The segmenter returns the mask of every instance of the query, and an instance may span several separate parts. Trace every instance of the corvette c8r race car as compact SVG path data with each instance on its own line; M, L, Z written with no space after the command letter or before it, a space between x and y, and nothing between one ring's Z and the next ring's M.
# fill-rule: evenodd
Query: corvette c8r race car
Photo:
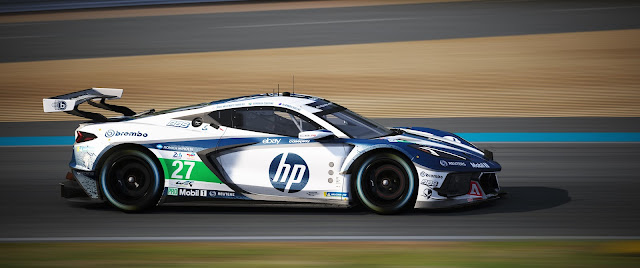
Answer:
M263 202L321 203L347 207L360 204L377 213L392 214L411 208L443 208L475 203L500 197L496 173L502 169L489 150L483 151L457 135L435 129L411 127L386 128L328 100L307 95L287 93L269 93L221 100L157 112L150 110L137 114L128 108L107 103L122 96L123 89L93 88L42 100L45 112L63 112L91 119L77 127L70 165L72 177L61 185L63 197L78 197L78 192L86 198L104 200L119 209L127 212L142 211L170 201L227 199ZM77 109L84 102L99 108L119 113L123 116L107 118L101 114Z

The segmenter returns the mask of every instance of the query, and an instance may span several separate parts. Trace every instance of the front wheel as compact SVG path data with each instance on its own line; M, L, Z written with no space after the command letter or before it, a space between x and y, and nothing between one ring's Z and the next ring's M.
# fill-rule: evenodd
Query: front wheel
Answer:
M389 153L382 153L373 155L365 159L357 170L354 185L355 190L360 201L364 205L369 209L379 214L394 214L409 208L415 204L417 187L413 170L409 164L404 159L397 155Z
M121 150L109 156L100 170L100 183L103 195L112 205L126 212L136 212L151 208L157 204L161 197L164 185L164 178L162 172L151 156L137 150Z

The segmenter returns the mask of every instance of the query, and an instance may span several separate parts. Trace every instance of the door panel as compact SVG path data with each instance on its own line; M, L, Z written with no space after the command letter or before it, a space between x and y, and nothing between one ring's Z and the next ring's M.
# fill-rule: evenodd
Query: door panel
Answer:
M309 198L346 199L343 177L338 173L346 156L346 147L343 143L321 142L285 137L263 138L258 144L229 150L221 153L217 156L217 160L222 166L232 183L248 193L276 196Z

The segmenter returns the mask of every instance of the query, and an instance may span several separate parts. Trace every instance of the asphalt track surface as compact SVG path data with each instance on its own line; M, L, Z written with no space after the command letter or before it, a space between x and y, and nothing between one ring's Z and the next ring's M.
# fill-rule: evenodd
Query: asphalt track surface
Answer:
M38 11L61 10L86 9L112 7L138 6L180 4L190 4L206 2L218 2L239 1L237 0L135 0L113 1L89 0L50 0L46 1L38 0L23 0L21 1L0 1L0 12L27 12Z
M402 215L380 216L361 209L332 208L313 205L264 205L181 203L168 204L148 213L140 214L127 214L103 204L73 203L59 197L58 184L66 173L71 146L29 147L0 147L0 161L3 172L0 190L0 214L5 215L0 221L0 239L30 238L65 239L162 239L195 240L201 238L234 239L245 237L273 239L295 237L306 239L321 237L331 240L347 237L372 237L379 240L385 237L435 237L471 239L481 237L595 237L639 237L640 211L636 207L640 199L640 179L636 167L640 159L640 143L480 143L479 147L491 149L504 168L499 178L504 190L509 193L508 198L476 207L445 210L415 210ZM384 124L397 123L438 128L454 131L568 131L609 131L613 132L638 131L637 118L482 118L454 118L450 119L377 119ZM77 122L32 122L28 123L2 123L1 127L9 132L25 133L33 129L44 129L39 133L49 135L57 134L70 135Z
M0 24L0 62L9 62L138 55L257 49L367 43L516 35L628 29L640 28L640 5L634 1L477 1L465 2L313 9L144 17Z
M0 193L0 215L0 239L20 238L119 237L205 237L243 237L340 236L472 236L601 236L640 237L640 212L637 208L640 188L637 165L640 160L640 143L535 143L493 143L479 146L492 149L504 169L499 178L503 187L509 194L509 198L476 207L441 211L415 210L402 215L382 216L360 209L349 209L312 206L281 206L170 204L144 214L127 214L103 204L71 203L59 197L58 184L66 173L71 147L0 147L0 159L3 171Z

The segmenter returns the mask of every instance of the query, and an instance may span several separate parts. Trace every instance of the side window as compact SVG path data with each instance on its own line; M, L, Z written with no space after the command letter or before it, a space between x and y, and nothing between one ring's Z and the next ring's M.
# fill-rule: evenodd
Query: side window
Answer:
M276 132L279 132L280 135L293 136L297 137L299 132L305 131L316 130L321 128L299 115L289 112L285 110L276 110L274 112L276 120L275 119Z
M233 127L241 129L259 132L276 133L276 128L274 123L275 119L274 114L274 109L267 107L252 107L250 108L242 108L233 110Z
M328 115L323 115L322 118L334 125L340 126L344 126L348 125L348 122L335 116L334 114L326 114Z
M233 127L232 118L233 115L232 110L220 110L218 111L214 111L208 114L212 119L220 125L228 127Z
M247 108L241 108L228 110L216 111L209 114L211 117L222 125L235 128L252 131L288 136L297 137L298 133L302 131L316 130L321 128L319 126L298 114L294 112L283 109L272 107L251 107Z

